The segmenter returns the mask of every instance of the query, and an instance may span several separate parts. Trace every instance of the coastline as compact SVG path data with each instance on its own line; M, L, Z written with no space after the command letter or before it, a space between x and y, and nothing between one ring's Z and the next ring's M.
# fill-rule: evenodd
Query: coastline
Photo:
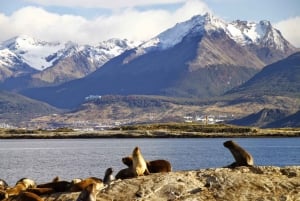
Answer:
M106 130L102 131L77 131L61 132L49 131L45 132L41 131L32 133L23 132L25 133L0 133L0 139L63 139L94 138L243 138L276 137L300 137L300 130L298 131L288 132L284 131L282 132L278 131L272 132L251 132L245 133L215 132L208 133L198 132L176 131L176 132L169 130L153 130L149 131L125 130L127 131L119 130Z

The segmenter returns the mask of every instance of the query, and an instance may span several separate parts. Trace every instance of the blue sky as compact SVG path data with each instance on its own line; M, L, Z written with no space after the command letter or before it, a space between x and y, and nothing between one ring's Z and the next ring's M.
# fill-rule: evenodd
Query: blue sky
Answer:
M102 0L6 0L1 2L0 13L1 41L17 35L24 34L31 35L43 40L70 40L82 43L94 43L114 37L121 38L127 38L130 40L147 40L179 22L187 20L197 14L202 14L208 11L221 18L226 21L230 21L238 19L251 21L268 20L277 28L281 31L286 38L296 46L300 47L300 0L186 0L116 0L112 1Z

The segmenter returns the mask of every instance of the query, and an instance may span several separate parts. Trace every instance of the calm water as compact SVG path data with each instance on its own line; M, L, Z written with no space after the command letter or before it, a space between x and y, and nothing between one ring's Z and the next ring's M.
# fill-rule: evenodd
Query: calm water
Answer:
M233 162L233 158L229 151L223 147L223 142L227 140L223 138L207 139L67 139L45 140L0 140L0 178L6 180L10 185L14 185L16 181L24 177L32 178L39 183L49 181L56 176L60 176L61 179L68 180L75 178L83 178L93 176L102 178L106 168L113 167L116 172L126 166L121 163L121 158L130 154L135 146L139 146L146 160L165 159L171 162L174 170L187 170L214 167L220 167L229 164ZM274 165L278 166L295 165L300 165L300 138L239 138L234 140L252 154L257 165Z

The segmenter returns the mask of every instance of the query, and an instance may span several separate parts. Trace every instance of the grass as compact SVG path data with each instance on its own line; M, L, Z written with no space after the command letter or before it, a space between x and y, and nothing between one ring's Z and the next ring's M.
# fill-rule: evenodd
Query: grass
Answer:
M36 130L14 129L0 129L0 138L4 139L31 138L49 139L52 138L198 138L227 137L300 137L300 128L265 129L261 129L253 127L242 127L223 124L218 124L208 125L197 123L158 123L156 124L147 124L127 125L114 128L110 130L88 132L82 131L75 131L70 128L61 128L54 130Z

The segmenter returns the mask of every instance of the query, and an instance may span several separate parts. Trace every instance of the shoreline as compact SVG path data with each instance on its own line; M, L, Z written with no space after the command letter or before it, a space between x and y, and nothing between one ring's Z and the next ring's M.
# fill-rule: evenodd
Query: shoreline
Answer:
M156 138L266 138L270 138L279 137L277 138L286 137L300 137L300 131L293 132L289 133L284 132L270 133L212 133L190 132L182 132L162 131L110 131L86 132L77 131L73 132L56 132L26 133L0 134L0 139L84 139L97 138L101 139L110 138L133 138L131 139L138 138L147 138L151 139Z

